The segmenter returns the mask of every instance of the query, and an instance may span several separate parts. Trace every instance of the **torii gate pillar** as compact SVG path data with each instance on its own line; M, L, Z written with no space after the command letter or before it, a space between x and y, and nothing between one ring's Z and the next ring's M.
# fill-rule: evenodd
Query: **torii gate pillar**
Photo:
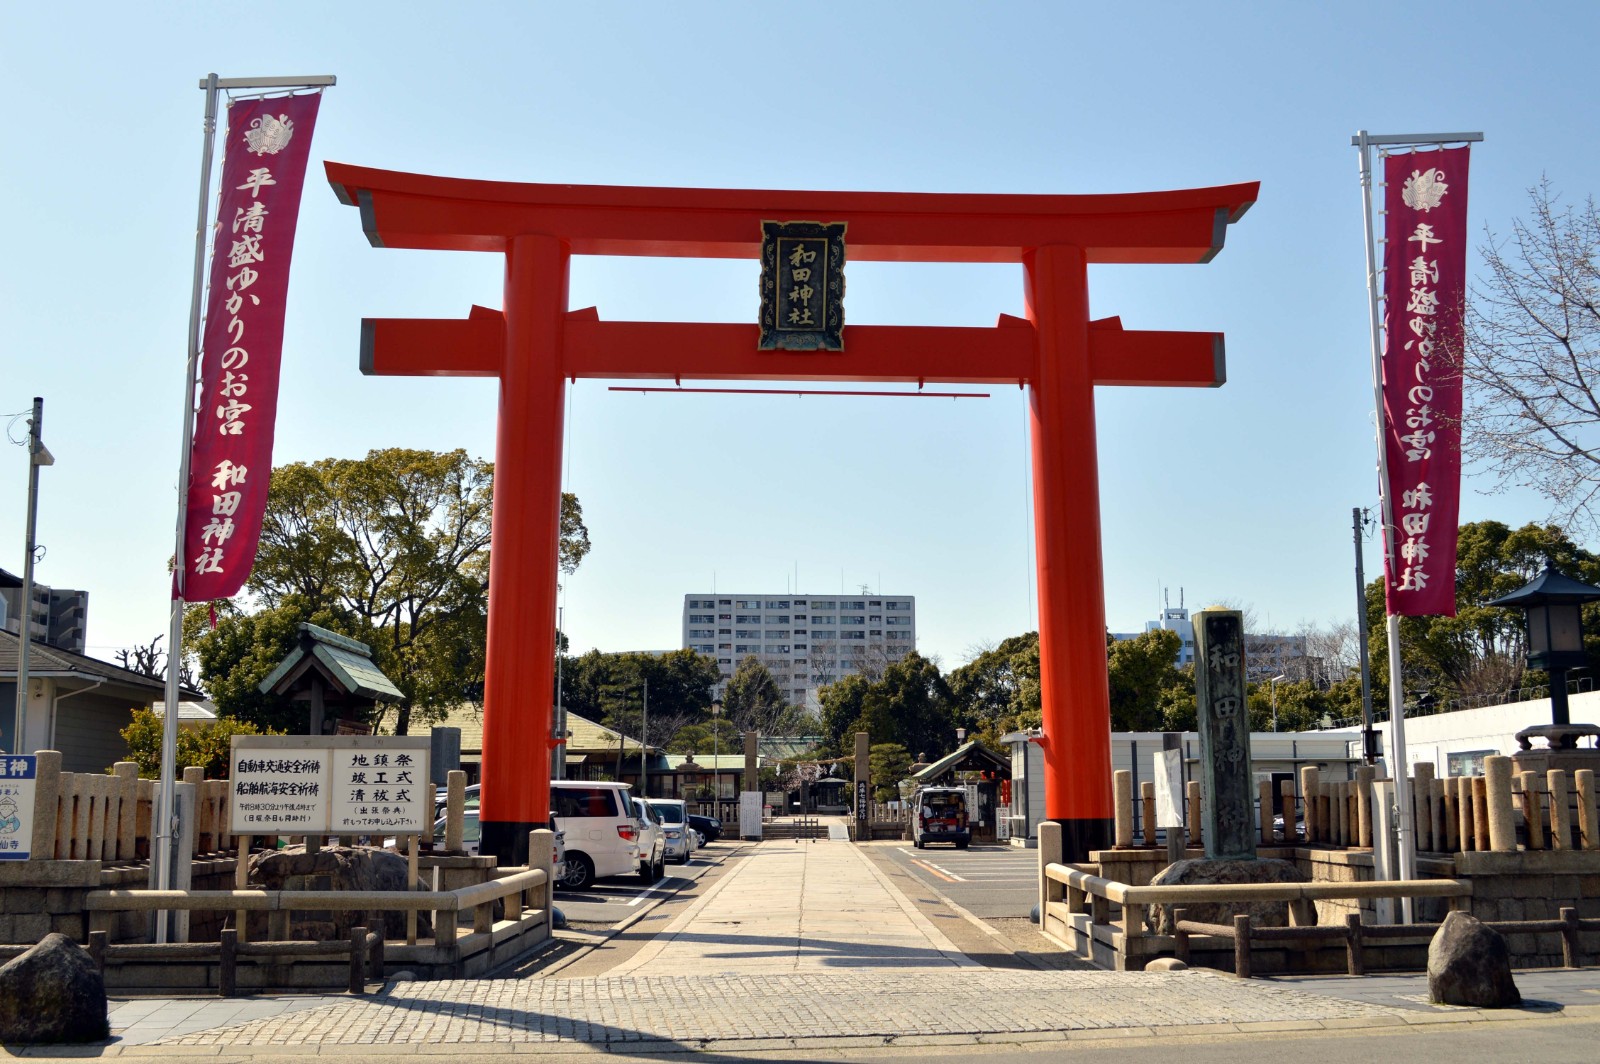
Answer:
M1094 407L1095 386L1219 386L1224 378L1221 334L1124 331L1116 318L1090 322L1086 272L1090 263L1205 263L1220 250L1226 230L1255 200L1257 185L1108 196L943 195L558 186L447 179L328 163L329 180L344 203L360 207L363 227L373 246L501 252L507 261L503 312L474 308L467 320L365 320L361 365L366 374L497 376L500 382L484 708L482 848L509 864L525 862L528 832L548 823L560 508L563 405L566 381L587 378L896 382L1025 385L1029 390L1038 569L1046 816L1064 826L1064 860L1081 860L1111 842L1112 782ZM569 260L572 254L755 258L764 218L848 221L849 255L853 261L1014 262L1024 266L1028 319L1002 317L993 329L846 325L844 353L760 351L757 325L607 321L591 310L567 310Z
M1038 364L1030 389L1029 416L1035 510L1035 541L1040 620L1040 659L1046 816L1062 824L1065 860L1083 860L1090 851L1112 845L1113 797L1108 782L1086 766L1110 765L1109 701L1093 377L1090 362L1087 264L1082 248L1055 246L1036 249L1023 257L1028 313L1037 330ZM1094 727L1103 711L1105 726Z

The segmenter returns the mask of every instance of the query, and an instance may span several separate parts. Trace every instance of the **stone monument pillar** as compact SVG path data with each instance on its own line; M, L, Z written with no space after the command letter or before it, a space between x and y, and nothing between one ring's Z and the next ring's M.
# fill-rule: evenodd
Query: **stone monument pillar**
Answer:
M1252 781L1242 612L1208 608L1197 613L1194 626L1197 703L1201 752L1200 774L1202 785L1203 840L1206 857L1212 859L1254 859L1256 855L1252 811ZM1271 816L1270 808L1262 811L1264 819Z
M762 808L764 797L760 780L758 750L758 735L755 731L744 732L744 770L742 788L740 797L739 830L740 838L748 840L759 840L762 835Z
M1257 857L1246 682L1243 619L1241 611L1210 607L1194 615L1197 706L1201 747L1198 771L1202 793L1202 840L1206 857L1172 863L1151 880L1152 885L1214 885L1303 882L1308 878L1291 861ZM1257 926L1286 926L1289 921L1289 903L1272 901L1187 903L1188 920L1229 925L1235 916L1248 914ZM1149 913L1158 933L1171 934L1173 929L1171 906L1157 905ZM1297 922L1316 922L1310 903L1297 902ZM1269 827L1274 813L1269 795L1261 814Z
M855 794L854 803L857 830L856 837L858 842L870 841L870 734L866 732L856 732L855 738L854 763Z

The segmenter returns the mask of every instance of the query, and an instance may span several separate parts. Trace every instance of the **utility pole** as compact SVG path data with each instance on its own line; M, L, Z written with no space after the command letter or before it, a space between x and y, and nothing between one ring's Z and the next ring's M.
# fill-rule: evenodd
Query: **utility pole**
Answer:
M34 397L27 445L29 456L29 481L25 538L24 572L19 637L18 664L14 730L12 740L12 753L25 754L24 737L29 680L28 671L31 640L31 621L34 587L33 573L36 551L36 526L39 467L53 465L54 458L41 440L43 398Z
M643 705L641 727L641 754L640 777L641 784L640 797L648 797L648 681L646 677L643 681Z

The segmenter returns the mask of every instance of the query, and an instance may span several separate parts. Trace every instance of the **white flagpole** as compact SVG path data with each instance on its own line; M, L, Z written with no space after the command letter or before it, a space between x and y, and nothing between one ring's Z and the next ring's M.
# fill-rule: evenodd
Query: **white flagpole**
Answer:
M1352 138L1352 145L1359 148L1369 303L1372 378L1375 398L1375 429L1381 518L1384 531L1386 582L1395 570L1393 552L1396 537L1386 447L1387 430L1382 379L1382 325L1379 307L1380 297L1374 231L1371 147L1377 145L1408 145L1482 141L1482 133L1414 134L1371 136L1364 129ZM1405 736L1403 676L1398 615L1385 612L1389 667L1389 705L1390 713L1389 772L1394 784L1399 879L1416 879L1416 852ZM1401 898L1402 923L1412 923L1412 898ZM1375 846L1387 841L1374 839Z
M214 153L218 96L221 89L285 89L330 86L336 82L333 76L254 79L221 79L213 72L198 84L206 92L202 162L196 230L178 486L178 502L173 561L176 593L173 600L170 621L160 779L154 828L153 865L154 889L170 889L178 856L173 852L178 831L175 791L182 646L183 594L186 571L184 554L190 462L194 424L209 216L209 190ZM155 934L157 944L169 941L170 912L157 912Z

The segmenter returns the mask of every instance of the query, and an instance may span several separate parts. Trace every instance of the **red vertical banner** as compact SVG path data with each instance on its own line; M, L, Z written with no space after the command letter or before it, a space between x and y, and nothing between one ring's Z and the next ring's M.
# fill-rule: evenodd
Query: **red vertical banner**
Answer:
M252 569L269 487L287 291L297 219L320 93L234 102L228 109L218 217L211 263L198 396L189 475L183 557L174 581L174 596L195 602L231 597L239 591Z
M1461 347L1466 286L1468 147L1387 156L1384 161L1385 198L1384 300L1385 341L1382 362L1388 497L1394 526L1387 530L1386 597L1389 615L1456 615L1455 582L1461 468L1460 421L1462 410Z

